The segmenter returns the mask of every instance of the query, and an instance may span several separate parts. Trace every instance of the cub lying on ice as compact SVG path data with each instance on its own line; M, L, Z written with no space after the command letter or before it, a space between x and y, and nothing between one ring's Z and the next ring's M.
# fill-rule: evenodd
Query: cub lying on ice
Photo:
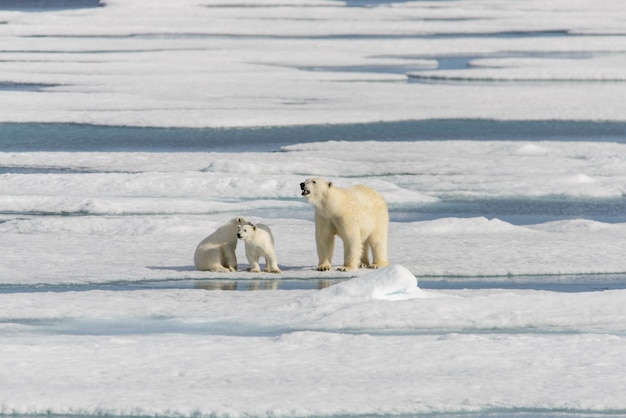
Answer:
M278 267L274 247L274 240L270 230L266 225L260 224L254 225L243 225L238 227L237 237L245 242L245 250L249 265L248 271L255 272L260 272L259 258L264 256L265 262L265 272L278 273L282 273Z

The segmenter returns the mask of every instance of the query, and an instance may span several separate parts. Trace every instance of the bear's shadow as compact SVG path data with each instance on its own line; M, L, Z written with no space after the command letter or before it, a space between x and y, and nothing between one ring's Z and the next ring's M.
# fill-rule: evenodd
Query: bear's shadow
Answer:
M153 270L169 271L182 272L187 272L198 271L195 266L191 265L185 266L146 266L146 268ZM304 271L315 270L315 267L309 266L291 266L287 267L283 266L280 266L281 270L286 271ZM247 264L238 264L238 271L241 272L241 271L245 272L248 266ZM278 274L277 277L281 277Z
M196 270L195 266L191 265L187 266L147 266L148 269L155 270L173 271L180 272L196 271Z

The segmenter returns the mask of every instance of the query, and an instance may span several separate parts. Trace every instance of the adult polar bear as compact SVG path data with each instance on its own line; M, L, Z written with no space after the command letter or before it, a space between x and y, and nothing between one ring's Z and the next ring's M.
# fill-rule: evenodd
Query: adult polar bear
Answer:
M332 268L331 260L334 247L334 236L338 235L343 240L344 250L344 264L337 270L344 271L354 270L360 267L376 268L388 266L387 253L387 238L389 217L386 203L380 194L374 190L364 185L357 185L346 188L337 187L331 182L318 178L309 178L300 184L302 194L315 207L315 223L317 251L319 259L317 270L326 271ZM372 250L373 262L369 263L368 250Z

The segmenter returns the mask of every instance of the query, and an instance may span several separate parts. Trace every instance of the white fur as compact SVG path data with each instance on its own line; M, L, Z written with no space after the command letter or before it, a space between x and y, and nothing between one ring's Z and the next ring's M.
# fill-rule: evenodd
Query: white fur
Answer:
M254 225L253 224L240 226L238 229L237 237L241 239L245 242L245 250L249 265L248 271L255 272L260 272L259 260L263 256L265 260L265 272L278 273L282 273L278 266L274 248L274 240L271 231L266 225L260 224Z
M331 270L332 266L331 262L334 246L334 236L338 235L343 240L344 248L344 264L337 269L343 271L353 270L359 267L377 268L388 266L387 253L387 236L389 219L387 206L381 195L374 190L364 185L357 185L347 188L336 187L330 182L317 178L310 178L301 183L302 194L315 208L316 243L319 260L317 269L321 271ZM369 264L369 249L373 256L373 262Z
M237 270L236 248L237 244L237 230L240 225L249 224L249 220L244 217L239 216L232 219L227 223L221 226L214 232L199 243L196 249L194 257L194 262L197 270L216 272L231 272Z

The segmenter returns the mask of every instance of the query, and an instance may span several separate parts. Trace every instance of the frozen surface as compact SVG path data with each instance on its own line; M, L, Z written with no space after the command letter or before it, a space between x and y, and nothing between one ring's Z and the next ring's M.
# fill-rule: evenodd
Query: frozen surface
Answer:
M320 291L212 292L196 290L157 290L126 292L47 293L0 295L2 306L0 372L4 414L92 414L194 416L199 414L236 415L283 415L400 414L521 409L538 411L624 412L625 330L624 291L569 293L525 291L484 291L424 292L415 287L415 279L401 267L393 266Z
M0 282L7 284L72 283L203 278L208 274L194 271L192 257L196 244L237 213L269 225L275 236L279 263L289 278L318 277L311 267L316 264L312 207L299 195L299 183L311 175L322 176L344 186L363 182L379 190L390 206L391 219L389 244L392 262L403 265L419 276L471 276L626 273L626 201L626 144L578 142L502 142L498 141L388 142L317 142L290 146L277 153L253 152L227 153L0 153L0 166L4 167L0 182L1 248L6 263L0 264ZM238 249L241 270L246 267L243 247ZM241 271L233 276L246 279L250 274ZM335 263L341 256L341 246L335 251Z
M626 255L625 17L623 2L462 0L458 1L260 0L238 2L183 0L177 2L62 0L48 2L0 0L0 367L0 416L242 417L247 416L522 416L626 416ZM382 192L390 207L390 267L376 271L316 272L313 209L300 195L298 184L309 176L322 176L342 186L363 182ZM196 244L236 214L271 226L282 274L248 274L243 245L238 247L239 271L229 274L197 272L192 265ZM343 247L338 241L333 261L339 265Z
M626 294L624 289L626 228L623 212L625 145L616 143L459 141L314 143L284 147L281 152L200 153L0 152L0 235L0 354L0 413L35 414L165 416L289 416L435 414L463 412L550 415L559 412L620 415L625 413ZM299 183L312 171L343 185L364 182L380 190L389 203L392 218L389 237L392 268L372 271L316 273L313 210L299 195ZM194 271L192 258L196 244L236 213L271 226L282 275L248 273L242 245L238 249L240 271L227 275ZM583 275L589 289L606 287L614 290L573 292L523 290L527 275L540 283L573 283ZM311 283L311 290L271 290L252 292L207 289L236 289L236 279L246 282L239 289L273 289L279 281L298 280ZM433 284L459 281L454 290L426 290L419 287L420 277ZM580 215L547 210L544 201L582 208ZM503 213L478 216L473 201ZM479 282L505 283L511 289L480 289ZM473 290L463 290L463 280L471 280ZM153 287L128 286L152 281ZM334 260L341 259L340 242Z

